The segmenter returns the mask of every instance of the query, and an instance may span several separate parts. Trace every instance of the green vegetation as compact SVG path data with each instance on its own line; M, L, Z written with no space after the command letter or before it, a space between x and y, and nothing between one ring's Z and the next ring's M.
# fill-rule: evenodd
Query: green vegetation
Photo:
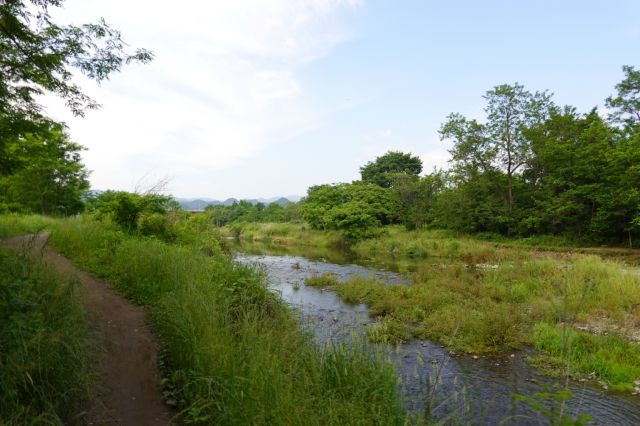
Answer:
M345 241L343 235L336 231L320 231L312 229L307 225L298 223L248 223L229 227L223 230L226 234L249 241L257 241L281 245L323 247L340 247L345 245Z
M347 240L354 241L377 235L380 226L392 223L397 209L394 198L388 190L375 184L360 182L350 184L320 185L309 188L307 196L302 206L302 216L314 230L339 230Z
M31 234L40 232L52 223L53 219L44 216L34 215L6 214L0 216L0 238L5 238L13 236Z
M305 284L309 286L316 287L329 287L334 286L338 284L338 281L334 274L329 273L325 273L321 275L313 275L305 279Z
M578 331L557 325L552 325L541 323L534 326L534 346L544 351L542 355L536 360L536 364L556 372L560 371L572 377L583 377L588 374L595 373L595 377L604 383L610 383L614 385L614 389L620 391L634 391L634 383L640 376L640 350L638 342L633 343L614 335L599 335Z
M397 151L390 151L372 161L360 168L362 182L375 184L385 188L392 187L392 180L393 176L397 175L418 176L422 170L422 161L417 157Z
M115 284L121 292L150 309L154 328L161 340L166 392L169 402L178 406L183 421L228 424L403 424L404 415L397 393L397 380L391 366L364 349L356 347L330 347L320 350L307 333L300 330L297 319L279 298L267 290L260 275L248 267L240 266L216 249L206 252L190 243L167 244L155 238L140 238L95 220L71 219L53 225L52 244L83 267L102 275ZM183 229L199 233L198 227L184 225ZM187 217L185 221L200 221L197 217ZM181 237L177 240L191 241L189 237Z
M89 188L88 173L80 161L81 146L70 141L62 125L52 124L48 128L44 127L35 133L27 133L15 138L8 138L3 141L5 168L0 174L0 212L13 211L33 212L54 215L65 215L74 214L82 210L83 206L81 198L84 192Z
M75 283L67 277L56 274L48 268L38 259L15 253L4 247L0 247L0 424L76 424L81 405L88 395L88 353L87 326Z
M216 226L220 227L234 224L239 225L246 223L259 222L279 223L296 221L300 219L299 204L290 202L283 205L275 203L271 203L267 205L259 202L255 204L242 200L229 206L219 205L210 205L205 208L205 214L210 222Z

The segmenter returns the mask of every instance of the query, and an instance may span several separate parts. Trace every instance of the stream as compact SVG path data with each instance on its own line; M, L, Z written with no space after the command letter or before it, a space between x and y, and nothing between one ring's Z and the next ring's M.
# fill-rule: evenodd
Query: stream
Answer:
M409 342L397 345L383 345L401 378L401 386L406 409L416 413L429 411L433 418L445 424L453 423L491 425L534 425L547 424L548 420L532 410L524 403L515 401L514 395L532 396L537 392L547 392L558 380L543 375L525 361L532 353L531 349L487 357L460 356L452 355L442 346L431 341L415 339ZM375 320L369 316L366 305L349 305L332 291L305 286L304 279L315 274L332 273L341 281L358 276L374 276L390 285L408 285L408 280L399 273L351 263L338 263L353 261L347 256L335 252L331 258L327 253L312 253L307 256L287 254L280 249L275 253L265 246L237 246L236 259L242 263L255 265L267 274L270 288L279 293L284 300L299 311L304 326L312 331L319 343L336 343L362 335ZM567 403L567 412L573 416L584 413L592 417L591 424L604 425L640 425L640 397L624 394L610 394L586 384L576 382L569 385L574 397Z

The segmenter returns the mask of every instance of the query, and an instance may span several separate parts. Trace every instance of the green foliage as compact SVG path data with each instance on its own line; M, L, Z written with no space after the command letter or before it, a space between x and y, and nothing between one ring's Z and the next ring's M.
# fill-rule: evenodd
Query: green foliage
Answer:
M611 96L606 99L606 106L613 110L611 117L614 122L624 124L628 131L637 130L640 125L640 71L631 66L623 66L623 70L625 77L622 82L616 85L617 96Z
M607 98L607 106L611 108L610 121L605 121L594 110L586 114L578 114L573 107L556 108L546 92L530 93L518 84L498 86L487 93L487 123L470 120L458 114L451 114L440 130L441 136L454 142L452 153L453 170L444 178L444 184L432 203L427 214L430 225L465 232L486 232L525 236L545 234L563 235L575 240L603 243L626 243L631 247L640 229L636 218L640 217L640 168L640 124L638 100L640 73L632 67L624 66L625 79L616 86L618 96Z
M50 215L69 215L78 213L83 209L82 196L89 186L87 179L88 173L80 159L81 146L70 141L62 126L53 124L49 127L40 129L38 133L27 133L18 137L6 137L0 147L5 164L5 169L0 171L0 203L6 203L11 209Z
M397 204L389 190L374 184L355 182L350 184L320 185L309 188L307 196L303 201L302 210L302 216L314 229L333 230L339 230L348 240L355 241L375 235L378 228L382 225L390 223L394 220L397 210Z
M161 239L169 241L175 238L175 232L172 228L173 225L167 216L169 209L174 208L174 204L171 197L157 194L147 194L143 195L121 191L107 191L93 196L87 200L87 210L95 214L99 217L105 217L111 219L121 230L131 233L137 233L148 236L155 236Z
M300 217L300 215L298 203L288 203L283 205L276 203L271 203L267 205L260 203L252 204L244 199L229 206L219 205L213 205L205 207L205 215L212 224L218 227L239 223L255 222L266 223L276 223L297 221Z
M506 200L510 211L513 206L513 179L528 162L531 154L530 144L524 133L525 130L542 122L547 118L554 107L550 100L550 95L545 92L530 93L516 82L514 85L500 85L487 92L484 97L487 102L486 109L487 123L481 124L474 120L469 120L459 114L451 114L440 129L441 139L452 139L455 145L451 153L457 169L463 179L468 180L478 173L494 170L503 171L507 177Z
M142 48L129 54L119 32L111 27L102 20L96 23L79 26L60 26L51 21L49 8L62 6L64 0L44 0L29 2L21 0L7 0L0 3L0 61L2 69L0 76L0 141L5 138L7 127L40 119L41 106L37 102L36 97L48 92L61 97L75 114L82 114L86 108L97 108L97 104L83 92L79 86L72 81L72 69L76 69L89 78L98 82L105 80L114 72L119 72L123 65L133 62L149 62L153 56Z
M336 285L338 282L334 274L328 273L320 275L313 275L305 279L305 284L309 286L318 287L330 287Z
M398 206L398 217L407 229L418 229L432 221L431 210L439 193L442 191L444 184L443 172L439 172L421 178L417 176L405 174L395 174L391 176L391 188Z
M410 340L411 336L407 331L406 325L402 322L397 320L390 316L386 316L381 318L378 322L367 329L367 337L371 342L378 343L395 344L404 342Z
M64 424L73 423L83 400L88 396L88 377L87 326L75 283L45 267L38 259L30 259L10 252L5 248L0 248L0 424Z
M403 153L399 151L390 151L385 154L376 158L376 160L368 163L360 168L362 182L375 184L385 188L392 187L392 182L391 175L396 174L404 174L410 176L418 176L422 170L422 162L419 157L407 153Z
M19 235L23 235L37 233L42 231L54 221L51 218L43 216L34 215L0 214L0 238L4 238Z
M637 343L633 343L614 335L599 335L582 332L558 325L540 323L534 327L534 346L546 352L547 356L543 356L539 362L563 365L568 375L575 377L586 376L594 372L597 379L621 389L633 388L633 382L640 377L640 349Z

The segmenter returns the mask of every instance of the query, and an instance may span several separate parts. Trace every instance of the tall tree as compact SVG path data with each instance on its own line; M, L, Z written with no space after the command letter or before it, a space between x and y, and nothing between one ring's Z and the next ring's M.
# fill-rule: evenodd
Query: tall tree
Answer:
M43 214L66 215L77 213L82 210L81 195L90 187L87 179L88 173L80 159L80 152L84 147L70 141L61 125L53 125L46 131L40 131L34 134L27 134L22 137L5 140L5 149L2 156L12 160L14 169L12 173L0 178L0 203L12 210L24 210Z
M390 151L385 154L376 158L374 162L369 162L360 168L361 176L363 182L375 184L385 188L389 188L392 182L391 175L400 173L409 175L418 176L422 170L422 162L419 157L413 156L409 153L405 153L398 151Z
M554 107L550 95L546 91L532 93L524 89L522 85L516 83L512 85L503 84L487 92L484 97L487 102L485 109L487 120L483 125L475 120L469 120L459 114L450 114L446 123L441 126L440 133L442 139L453 139L454 145L452 151L453 161L473 166L476 170L481 166L486 169L492 167L505 172L507 179L507 202L509 210L512 211L514 196L513 192L514 178L531 158L531 149L529 141L525 135L525 130L542 122L547 118Z
M610 115L614 122L623 124L628 128L640 128L640 70L636 70L631 66L623 66L623 70L625 77L620 83L615 86L617 91L617 96L611 96L607 98L605 105L612 110Z

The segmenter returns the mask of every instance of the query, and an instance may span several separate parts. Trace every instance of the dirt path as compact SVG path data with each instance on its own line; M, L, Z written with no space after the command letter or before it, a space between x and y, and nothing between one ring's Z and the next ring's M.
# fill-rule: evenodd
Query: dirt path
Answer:
M122 425L166 425L170 423L170 410L163 402L160 389L157 358L158 346L147 325L146 313L142 307L136 306L120 295L102 280L75 267L70 261L53 250L46 245L47 235L41 234L35 237L17 237L6 240L6 244L15 249L25 248L29 245L35 253L42 253L45 262L55 268L78 278L85 290L85 307L97 345L96 363L92 372L96 376L90 405L85 416L86 424L99 425L115 424Z

